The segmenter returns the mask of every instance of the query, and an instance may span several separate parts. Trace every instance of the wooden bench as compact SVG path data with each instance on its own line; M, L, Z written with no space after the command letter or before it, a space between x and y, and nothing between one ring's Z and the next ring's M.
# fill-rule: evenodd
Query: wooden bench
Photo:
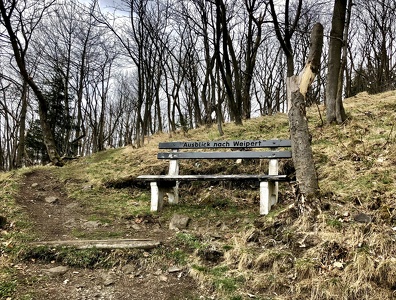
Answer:
M159 143L159 149L168 149L168 152L161 152L157 154L158 159L166 159L170 161L168 175L142 175L137 177L137 181L143 181L150 182L151 190L151 211L158 211L162 209L164 193L167 193L169 203L174 204L178 203L179 197L178 190L180 181L258 181L260 188L260 214L265 215L269 213L271 206L278 202L278 182L291 180L288 175L278 175L278 160L291 158L292 156L290 149L291 145L291 140L235 140L233 141L223 141L171 142ZM269 167L268 174L233 174L225 175L221 174L205 175L179 175L179 161L184 159L209 159L213 160L234 159L269 159ZM258 149L267 148L266 152ZM186 152L180 150L195 150Z

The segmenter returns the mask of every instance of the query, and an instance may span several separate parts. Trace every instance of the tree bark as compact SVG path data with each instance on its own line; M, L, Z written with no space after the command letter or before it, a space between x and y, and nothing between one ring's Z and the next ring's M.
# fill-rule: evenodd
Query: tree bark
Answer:
M332 21L332 28L330 34L328 70L326 92L326 117L327 123L342 123L346 118L341 96L337 98L337 94L340 94L339 90L342 90L343 76L341 60L341 55L344 39L343 41L346 11L347 0L335 0Z
M337 93L336 102L336 115L337 123L340 124L346 120L347 118L344 107L342 103L343 95L343 90L344 74L346 70L347 64L348 44L349 30L351 18L352 3L353 4L352 0L348 0L345 25L344 27L343 40L340 71L338 81ZM346 74L346 81L348 81L348 77ZM348 87L346 93L348 96Z
M296 177L300 192L308 197L316 195L319 188L317 176L313 158L313 154L311 146L311 139L308 127L308 122L306 116L305 101L305 97L300 91L298 84L298 76L293 76L291 79L291 83L290 87L291 91L291 106L288 114L292 144L292 151L293 161L296 171Z
M308 123L306 116L306 94L319 70L323 43L323 26L317 22L313 28L311 36L311 47L307 62L304 69L300 75L290 77L291 105L289 112L289 121L292 144L292 150L293 160L296 171L297 182L302 202L298 204L301 211L301 205L305 205L304 201L315 198L319 190L318 180L313 158L313 154L311 146L311 137L309 132Z
M25 148L25 143L26 123L26 119L28 103L27 104L28 92L28 86L26 81L23 81L22 87L21 104L20 122L19 135L19 141L15 165L16 168L22 168L24 164Z

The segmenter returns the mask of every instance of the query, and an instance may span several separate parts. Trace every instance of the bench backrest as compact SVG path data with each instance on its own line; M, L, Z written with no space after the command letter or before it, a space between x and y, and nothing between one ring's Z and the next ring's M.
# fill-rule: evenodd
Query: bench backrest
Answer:
M169 142L159 143L159 149L166 149L173 150L170 152L161 152L157 154L158 159L169 159L173 160L184 159L242 159L246 158L255 159L270 159L291 158L292 156L291 151L285 150L276 151L276 148L291 148L291 140L233 140L231 141L204 141L182 142ZM237 151L223 151L201 152L177 152L183 149L189 149L198 150L207 149L211 150L220 149L231 149ZM249 151L255 148L266 148L272 149L269 151Z

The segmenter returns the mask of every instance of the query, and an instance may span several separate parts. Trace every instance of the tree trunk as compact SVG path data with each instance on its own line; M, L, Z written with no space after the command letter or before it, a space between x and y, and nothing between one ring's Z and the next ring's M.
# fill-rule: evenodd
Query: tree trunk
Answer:
M25 144L26 122L26 118L27 110L28 102L27 104L28 90L28 86L26 81L23 81L22 90L21 103L22 101L21 108L20 120L19 137L19 141L16 159L15 166L16 168L20 168L23 167L24 163L25 149Z
M343 96L342 94L343 90L344 73L346 72L347 62L348 46L348 42L349 30L351 18L352 0L348 0L346 19L344 28L343 41L341 61L340 72L338 80L337 94L336 101L336 115L337 123L340 124L346 120L347 118L342 102ZM348 77L346 74L346 81L348 81ZM350 92L345 93L348 95Z
M63 163L56 149L56 144L48 120L48 104L41 90L28 72L26 67L25 56L28 45L26 44L24 49L21 48L21 44L17 35L17 31L13 27L11 21L11 14L16 4L14 0L10 9L10 15L8 15L3 1L0 1L0 9L4 27L6 28L18 68L20 73L23 78L31 88L36 96L38 101L39 107L40 124L42 129L44 143L46 147L48 156L53 164L61 167Z
M311 47L307 62L302 73L298 76L293 76L289 78L291 95L291 106L289 110L289 120L292 145L292 150L293 160L296 171L296 175L299 192L299 202L298 204L300 211L304 211L306 206L311 206L305 201L312 201L319 191L319 187L317 175L315 167L311 145L311 137L309 132L308 123L306 116L306 98L307 92L311 85L319 69L323 43L323 26L317 22L313 28L311 36Z
M235 57L235 53L233 56L233 48L229 46L231 45L228 29L225 4L223 0L216 0L216 39L214 49L216 56L216 68L220 71L229 105L230 115L231 119L235 122L236 125L242 125L242 98L239 74L239 67L235 67L235 60L230 60L230 55ZM231 63L234 63L234 72L231 67ZM235 77L235 81L233 84L233 74ZM234 95L233 85L235 85L235 93Z
M342 102L342 97L337 98L340 88L342 91L343 75L341 61L341 55L343 44L344 29L345 21L347 0L335 0L332 21L332 27L330 35L329 52L328 68L326 92L326 115L327 123L342 123L346 117Z
M308 127L308 122L306 117L305 102L305 98L303 94L301 94L298 84L298 76L291 77L292 84L290 85L291 91L291 106L288 114L292 144L292 151L293 161L296 171L296 176L300 192L305 195L310 196L314 196L318 191L318 182L311 145L311 138Z

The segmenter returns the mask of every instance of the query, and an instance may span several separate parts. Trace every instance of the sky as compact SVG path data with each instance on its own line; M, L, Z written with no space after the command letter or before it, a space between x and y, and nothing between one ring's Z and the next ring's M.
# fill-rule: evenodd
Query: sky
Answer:
M99 3L101 7L114 7L119 6L123 3L122 2L121 0L99 0Z
M98 0L99 4L100 7L103 12L113 13L115 12L120 15L125 15L125 3L123 0ZM92 0L77 0L80 2L86 4L88 4L92 2ZM121 8L124 8L124 10L123 12Z

